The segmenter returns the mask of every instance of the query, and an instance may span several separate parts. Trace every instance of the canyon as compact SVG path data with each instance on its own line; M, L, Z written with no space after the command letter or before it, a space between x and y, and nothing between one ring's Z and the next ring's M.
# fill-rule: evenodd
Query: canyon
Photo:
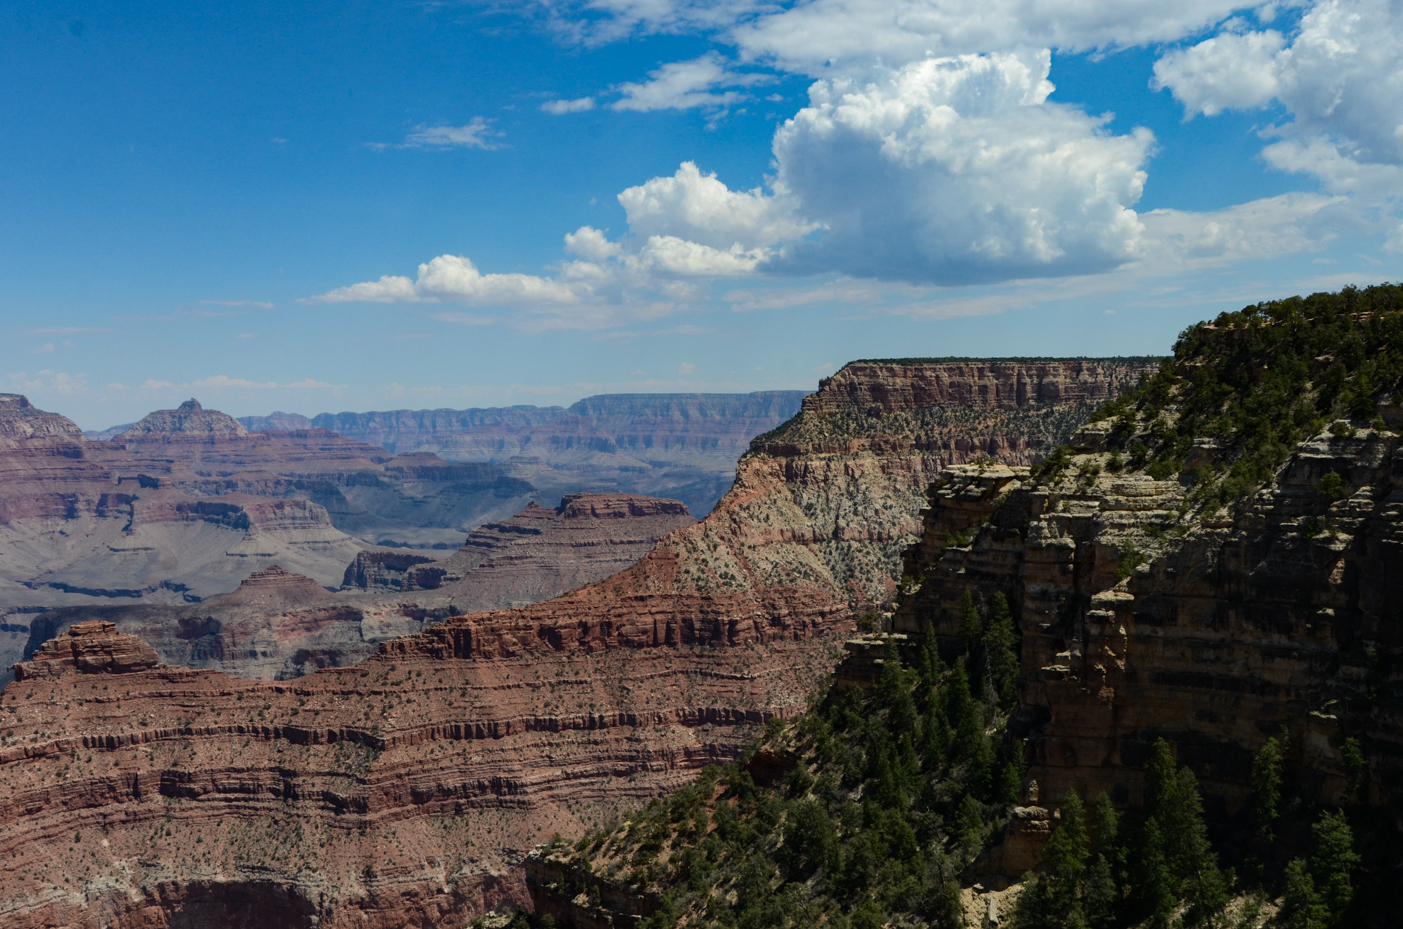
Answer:
M272 683L153 663L154 649L110 622L82 621L31 652L0 700L0 890L6 925L209 926L390 926L459 923L492 907L528 903L520 862L529 848L554 834L575 835L632 804L687 783L703 765L731 758L765 720L799 714L819 690L860 615L880 608L899 586L902 549L919 534L927 486L944 468L973 461L1036 462L1070 435L1102 400L1134 386L1156 363L1150 359L857 363L837 372L791 421L752 442L729 492L702 522L672 531L634 566L554 599L521 608L451 617L418 633L386 640L362 663ZM350 571L352 586L406 583L417 564Z
M274 565L249 575L234 591L184 605L75 606L51 610L32 619L25 657L72 624L101 620L152 645L163 664L216 670L243 677L267 680L287 680L321 668L352 665L373 655L379 642L420 631L451 616L528 605L603 579L636 562L667 533L696 523L681 502L635 495L580 495L567 496L555 510L532 503L508 520L487 523L470 533L462 548L442 559L402 550L361 550L345 570L340 591L334 592L311 579Z
M795 725L771 727L739 765L573 844L555 841L535 849L525 864L534 905L564 927L634 926L648 914L690 925L734 925L737 912L768 913L766 924L838 914L873 925L998 922L1024 893L1050 908L1052 922L1093 905L1089 881L1062 903L1044 889L1065 880L1070 801L1122 813L1125 904L1095 903L1109 925L1149 925L1141 888L1154 881L1160 815L1204 831L1188 874L1238 870L1216 901L1199 896L1191 878L1169 894L1185 919L1247 925L1303 925L1301 874L1325 861L1352 889L1327 917L1336 925L1392 927L1400 910L1397 787L1403 766L1403 642L1396 622L1403 495L1403 287L1383 286L1258 304L1185 330L1169 359L1137 389L1105 404L1059 448L1031 467L986 458L945 467L930 486L919 539L904 551L898 596L875 630L850 640L821 705ZM913 393L867 382L842 390L854 407L909 403ZM973 686L988 711L974 722L995 744L950 735ZM915 865L909 883L879 887L886 849ZM1153 765L1177 774L1183 806L1166 814ZM971 774L993 759L1003 766L997 792ZM833 393L821 391L805 407L838 412ZM783 902L784 915L743 904L762 897ZM1341 851L1325 850L1331 822Z
M398 456L320 429L252 434L231 417L190 400L176 409L152 413L113 442L88 440L70 419L34 408L23 395L0 395L0 659L10 665L25 649L31 618L55 607L121 604L183 604L234 590L249 573L277 564L332 588L339 585L349 562L387 531L448 550L459 548L467 531L485 521L507 517L530 501L535 489L490 464L447 462L425 453Z

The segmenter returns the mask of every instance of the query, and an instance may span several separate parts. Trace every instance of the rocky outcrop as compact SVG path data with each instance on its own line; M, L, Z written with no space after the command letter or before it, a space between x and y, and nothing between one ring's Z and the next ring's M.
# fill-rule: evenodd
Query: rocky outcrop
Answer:
M0 394L0 439L26 439L45 438L79 439L83 434L77 425L63 416L42 411L32 406L25 396L17 394Z
M234 591L187 605L80 606L54 609L31 619L26 653L38 653L46 640L62 631L100 620L151 645L165 665L215 670L252 679L287 680L324 668L351 665L374 654L378 640L415 632L456 612L448 602L435 604L351 601L336 594L311 579L274 565L250 574Z
M426 555L400 551L371 550L360 552L346 569L341 586L343 590L380 591L396 591L421 589L424 581L432 577L431 586L436 588L442 576L436 572L423 578L416 576L417 572L410 570L423 565L435 565L438 559Z
M475 529L458 551L442 560L404 552L369 551L361 553L347 569L342 589L387 591L450 590L464 612L476 612L537 602L590 582L601 580L640 560L667 532L696 523L681 502L637 495L617 494L593 495L579 494L566 496L555 510L532 503L507 521L488 523Z
M257 882L260 899L294 899L324 927L459 923L495 902L527 900L519 863L528 848L557 832L571 836L629 804L687 782L706 763L732 758L760 722L800 712L831 668L858 609L880 605L896 583L897 553L916 530L928 480L956 458L1008 447L1031 459L1075 419L1076 411L1032 402L984 422L965 448L943 431L955 415L926 410L807 412L755 445L739 466L734 486L705 521L670 532L637 564L607 579L526 608L460 616L381 645L378 654L355 667L323 670L288 683L256 683L207 672L155 668L101 681L93 676L13 683L14 713L0 721L0 782L23 784L0 809L0 898L23 901L6 914L14 926L91 925L169 925L210 912L164 907L160 900L192 901L191 888L225 906ZM90 841L77 868L54 865L76 833ZM589 509L593 523L624 522L613 505Z
M219 411L205 410L198 401L192 398L173 410L162 410L154 412L127 428L122 434L124 440L139 441L153 440L169 442L174 440L204 437L246 436L247 431L242 424L232 417Z
M115 624L99 621L74 624L64 635L51 640L35 653L30 660L18 663L14 668L17 681L54 680L67 673L90 674L127 674L154 668L158 662L157 654L148 644L133 636L118 632Z
M820 385L820 391L804 399L804 409L816 413L835 413L853 409L884 414L948 404L972 407L1013 409L1039 405L1100 404L1137 382L1140 374L1157 358L1085 359L955 359L932 362L918 359L852 362Z
M276 411L266 416L251 416L239 418L240 423L251 431L290 431L316 428L311 419L301 414L287 413L280 411Z
M1080 430L1061 466L1034 479L1025 468L967 466L948 470L933 488L920 542L906 556L905 573L913 580L891 624L899 635L936 635L947 652L961 648L960 600L967 590L986 607L999 591L1009 598L1021 629L1020 709L1009 728L1021 737L1045 802L1056 806L1073 790L1089 798L1104 789L1120 805L1139 805L1150 746L1163 737L1200 779L1208 812L1224 828L1229 855L1241 855L1254 829L1247 800L1254 755L1270 737L1286 734L1287 790L1307 803L1339 805L1352 793L1342 751L1346 738L1357 739L1368 767L1359 773L1361 801L1386 805L1403 756L1403 715L1393 701L1402 646L1395 628L1403 446L1382 415L1369 426L1341 421L1298 443L1262 487L1224 504L1203 490L1213 473L1205 464L1224 446L1210 435L1195 442L1181 472L1154 475L1125 463L1109 437L1134 426L1133 412ZM1308 832L1253 854L1303 854ZM1170 429L1178 409L1148 415L1152 429ZM1180 371L1198 370L1196 358L1187 357Z

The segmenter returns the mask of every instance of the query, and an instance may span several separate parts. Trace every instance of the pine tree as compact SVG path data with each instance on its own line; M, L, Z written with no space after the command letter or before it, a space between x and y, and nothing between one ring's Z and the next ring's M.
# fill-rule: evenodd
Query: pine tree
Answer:
M1104 853L1098 852L1092 859L1086 874L1083 898L1083 907L1088 925L1097 929L1107 929L1115 925L1120 893L1115 878L1113 866Z
M1020 669L1017 635L1007 597L999 591L993 598L990 624L985 633L986 658L992 686L1000 707L1006 711L1011 711L1017 703L1016 679Z
M1153 929L1167 929L1174 912L1176 897L1173 878L1164 852L1164 841L1159 824L1153 816L1145 824L1142 830L1137 872L1133 887L1135 908L1141 918L1146 919Z
M977 846L981 840L983 832L982 806L971 794L966 794L958 809L956 817L956 827L958 839L961 844Z
M1102 790L1093 802L1090 818L1093 857L1087 873L1085 895L1085 909L1089 923L1097 929L1109 929L1116 924L1123 901L1123 870L1124 854L1119 842L1119 818L1107 794Z
M1274 738L1269 738L1254 758L1251 777L1251 786L1253 809L1259 836L1267 840L1272 839L1274 823L1278 817L1282 782L1281 768L1282 764L1280 743Z
M945 667L939 653L937 637L927 631L921 650L917 669L922 696L936 692Z
M1190 926L1203 921L1212 926L1228 901L1226 882L1217 865L1217 858L1209 840L1196 778L1191 770L1184 766L1178 773L1177 805L1173 816L1165 819L1166 846L1171 850L1171 866L1180 882L1181 894L1191 906L1186 921Z
M1151 749L1151 755L1146 769L1145 788L1145 810L1152 819L1172 809L1177 798L1178 784L1177 769L1169 745L1163 738L1156 740Z
M1350 872L1360 863L1360 856L1354 851L1352 829L1342 811L1325 812L1313 826L1318 847L1311 861L1311 870L1329 912L1337 922L1352 901L1353 893Z
M997 801L1005 805L1010 806L1018 805L1021 800L1022 784L1027 772L1027 764L1023 754L1023 745L1021 741L1014 741L1010 758L1001 770Z
M1049 893L1048 878L1043 874L1034 874L1030 873L1025 876L1022 889L1017 898L1011 922L1011 929L1051 929Z
M965 588L960 603L961 633L965 640L966 650L971 656L975 655L983 639L984 632L982 618L969 588Z
M940 691L932 691L928 699L926 712L922 727L921 754L925 771L929 774L936 772L943 763L953 740L953 732L948 719L946 706L947 702Z
M1046 871L1048 917L1049 925L1063 929L1085 929L1087 922L1081 899L1083 881L1086 873L1089 840L1085 826L1083 804L1074 791L1068 795L1060 810L1061 822L1050 838L1044 850L1044 864Z
M1329 915L1318 893L1305 862L1297 857L1288 864L1285 874L1285 887L1279 919L1282 929L1325 929Z
M1108 795L1102 790L1094 800L1090 819L1093 844L1092 848L1096 853L1111 855L1117 849L1119 833L1119 817Z
M984 797L990 785L989 768L992 762L992 755L984 729L983 717L979 706L970 694L968 679L962 666L958 662L949 677L944 693L946 698L946 716L954 730L948 757L953 764L965 764L967 773L966 786L972 792Z

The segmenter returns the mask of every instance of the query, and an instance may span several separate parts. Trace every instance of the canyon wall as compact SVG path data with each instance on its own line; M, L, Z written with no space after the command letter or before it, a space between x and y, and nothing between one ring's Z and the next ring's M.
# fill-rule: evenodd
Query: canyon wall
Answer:
M1000 456L1030 462L1068 435L1091 408L1091 401L1038 402L1006 407L938 401L933 407L872 409L839 398L758 439L739 464L734 485L705 521L667 534L642 561L611 577L534 606L451 618L419 633L382 643L377 654L355 667L323 670L289 682L261 683L209 672L151 666L138 640L102 623L81 625L34 652L5 691L0 722L0 893L8 926L232 926L251 912L281 914L268 925L389 926L459 923L493 905L527 903L520 862L529 847L556 832L573 836L624 807L685 783L705 764L730 758L765 719L797 714L819 689L859 611L881 606L898 583L901 550L919 532L926 485L950 464ZM942 373L939 365L913 361L883 372L876 388L900 397ZM1100 372L1112 392L1133 385L1148 363L1108 361ZM854 370L834 377L824 389L864 378Z
M282 413L241 419L252 430L319 427L399 453L430 452L448 460L493 462L507 466L512 476L533 483L547 499L578 492L622 492L671 497L684 501L694 513L705 515L730 486L736 461L752 437L775 427L798 411L802 391L762 391L744 394L627 394L591 396L566 408L525 406L460 410L443 409L324 414L309 418Z
M1371 763L1365 791L1378 802L1403 758L1403 716L1390 698L1403 648L1394 620L1403 464L1396 433L1367 429L1348 435L1320 434L1302 443L1274 481L1239 507L1183 523L1188 482L1104 471L1091 480L1040 483L1007 468L953 469L937 485L920 545L909 552L906 571L923 580L893 618L895 632L937 634L952 648L959 647L959 600L967 588L986 605L999 590L1011 598L1022 630L1021 719L1035 778L1054 804L1072 788L1092 795L1103 789L1124 804L1140 802L1144 764L1152 741L1163 736L1195 771L1220 816L1238 811L1247 793L1253 755L1269 738L1287 731L1289 764L1308 800L1339 803L1347 784L1340 753L1345 737L1359 738ZM1105 463L1104 430L1089 429L1078 437L1075 464ZM1328 472L1343 475L1350 492L1337 501L1321 498L1319 481Z

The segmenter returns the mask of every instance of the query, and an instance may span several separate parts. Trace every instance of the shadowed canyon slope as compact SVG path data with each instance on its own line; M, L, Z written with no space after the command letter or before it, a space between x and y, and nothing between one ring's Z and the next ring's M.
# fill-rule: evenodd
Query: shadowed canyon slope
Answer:
M794 420L757 441L738 467L735 485L705 521L665 536L641 562L610 578L533 607L451 618L418 634L388 641L363 664L269 685L210 672L150 666L138 640L100 623L82 625L38 650L5 692L0 732L0 779L10 798L0 812L0 896L11 902L6 925L229 925L236 906L277 906L321 927L425 925L464 918L500 901L526 901L519 861L529 846L556 831L570 835L633 800L685 783L705 763L732 757L757 722L800 712L832 665L856 611L882 603L896 584L901 548L918 532L927 483L947 465L989 457L1032 462L1078 427L1098 399L1135 385L1147 361L1076 361L855 364L834 376ZM951 383L972 385L971 392L946 399L938 392Z
M58 608L32 620L28 653L73 623L103 619L153 645L164 664L217 670L249 678L290 679L320 668L351 665L374 654L378 642L419 631L450 616L530 604L605 578L638 561L664 534L696 523L681 502L633 495L574 495L553 510L531 504L510 519L481 526L469 535L463 547L442 560L401 550L362 550L344 572L342 593L334 593L310 579L275 566L253 573L234 591L193 604Z

